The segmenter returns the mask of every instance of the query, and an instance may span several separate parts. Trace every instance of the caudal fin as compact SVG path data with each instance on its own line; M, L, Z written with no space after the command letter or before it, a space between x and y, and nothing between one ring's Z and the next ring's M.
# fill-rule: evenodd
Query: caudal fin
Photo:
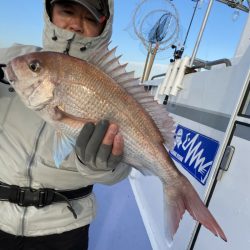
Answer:
M217 236L221 237L224 241L228 241L223 231L213 216L201 200L199 196L189 181L183 175L182 179L177 186L169 186L165 187L166 205L165 203L166 208L167 220L166 231L166 235L169 245L171 245L173 241L173 237L177 230L181 219L186 209L194 219L199 222Z

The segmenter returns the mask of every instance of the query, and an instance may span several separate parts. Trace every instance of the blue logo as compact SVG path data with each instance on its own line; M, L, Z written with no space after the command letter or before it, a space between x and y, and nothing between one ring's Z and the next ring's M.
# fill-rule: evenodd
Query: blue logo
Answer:
M175 160L181 164L183 168L184 168L196 179L203 185L205 185L207 180L215 158L219 145L218 141L215 140L194 131L186 128L180 125L178 125L176 129L175 136L175 142L174 147L172 151L170 151L170 156Z

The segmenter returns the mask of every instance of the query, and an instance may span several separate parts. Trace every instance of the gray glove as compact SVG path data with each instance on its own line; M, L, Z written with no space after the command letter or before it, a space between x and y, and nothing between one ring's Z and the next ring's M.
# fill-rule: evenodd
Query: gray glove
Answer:
M78 157L81 162L90 168L94 170L114 170L116 166L120 163L122 159L122 155L116 156L112 154L112 145L106 145L101 143L107 131L110 123L106 120L102 120L95 125L92 123L86 123L79 135L76 141L76 146L75 150Z

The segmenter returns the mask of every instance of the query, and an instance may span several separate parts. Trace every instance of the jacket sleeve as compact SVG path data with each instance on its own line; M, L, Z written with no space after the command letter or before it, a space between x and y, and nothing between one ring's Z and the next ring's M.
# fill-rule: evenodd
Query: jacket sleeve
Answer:
M124 179L128 176L131 171L131 166L128 165L124 163L120 163L114 170L98 170L96 171L89 168L78 160L77 156L75 154L75 160L78 171L84 176L86 176L89 180L90 181L94 183L98 183L110 185L114 184Z

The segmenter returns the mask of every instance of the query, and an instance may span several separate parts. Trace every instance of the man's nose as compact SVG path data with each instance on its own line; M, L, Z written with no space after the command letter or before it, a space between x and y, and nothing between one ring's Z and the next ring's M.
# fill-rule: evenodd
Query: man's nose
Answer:
M82 21L80 17L76 17L72 19L69 26L69 30L73 32L79 33L83 33L83 28Z

